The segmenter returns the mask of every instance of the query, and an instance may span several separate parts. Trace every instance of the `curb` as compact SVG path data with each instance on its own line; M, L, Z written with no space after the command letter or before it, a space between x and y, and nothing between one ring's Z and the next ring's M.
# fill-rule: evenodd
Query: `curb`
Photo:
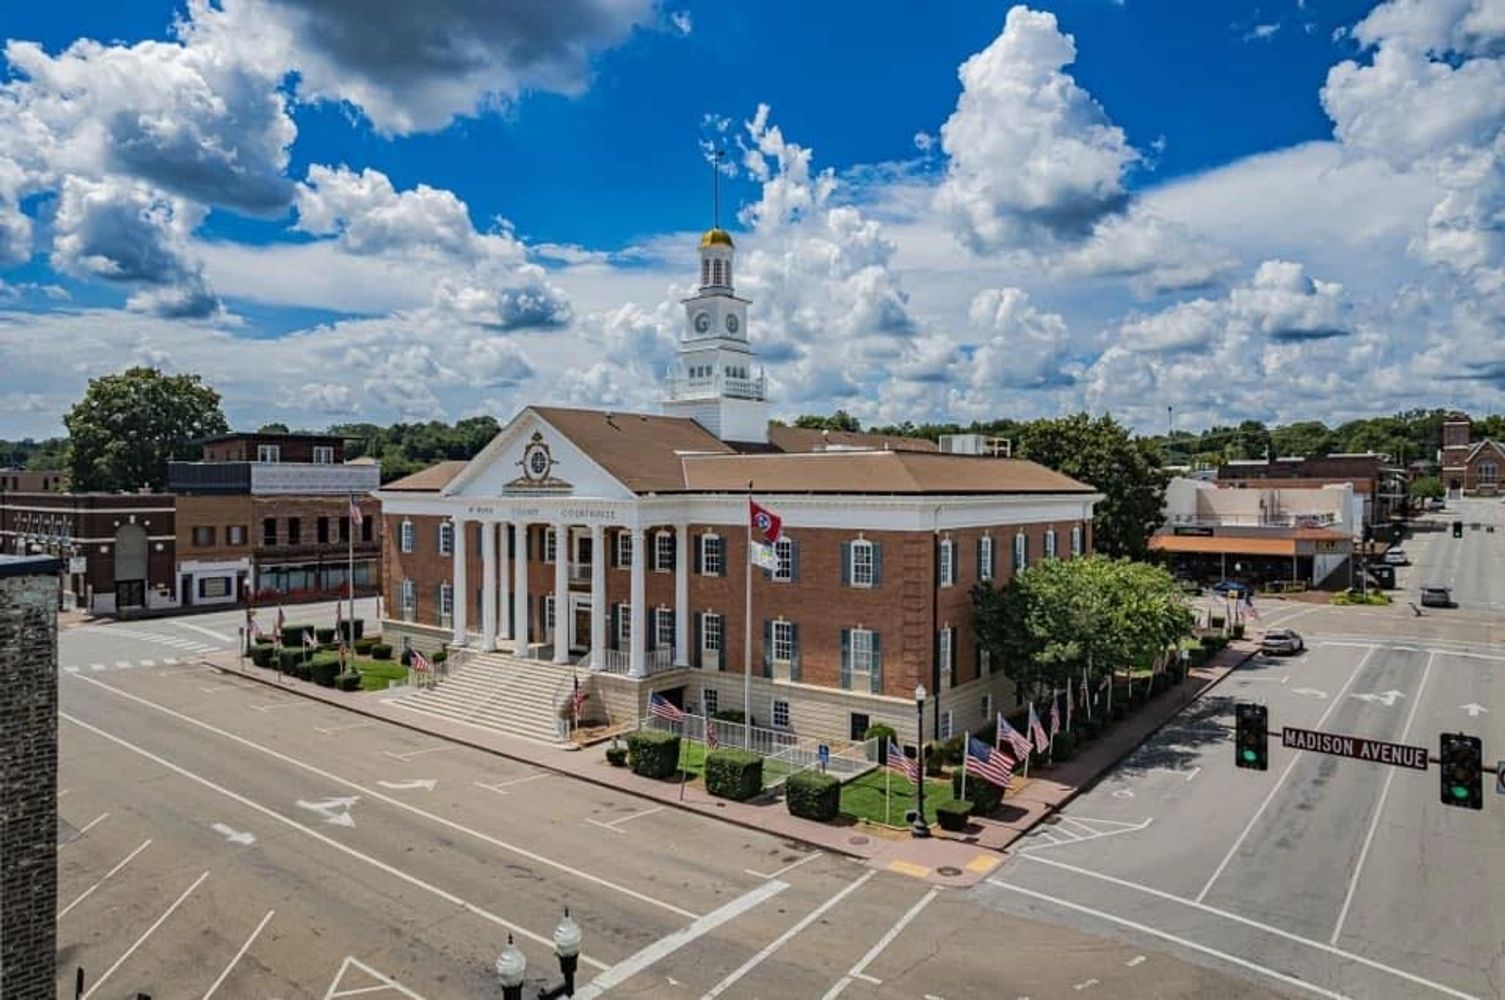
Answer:
M288 687L255 674L247 673L200 658L200 663L222 672L338 709L387 723L409 731L416 732L505 759L525 764L569 778L573 778L620 794L624 793L670 806L684 812L709 818L741 828L795 842L807 848L869 862L871 858L843 847L835 847L779 831L773 831L755 822L698 808L674 798L660 798L611 783L606 779L567 770L455 736L437 733L414 723L402 721L361 707L327 700L298 688Z

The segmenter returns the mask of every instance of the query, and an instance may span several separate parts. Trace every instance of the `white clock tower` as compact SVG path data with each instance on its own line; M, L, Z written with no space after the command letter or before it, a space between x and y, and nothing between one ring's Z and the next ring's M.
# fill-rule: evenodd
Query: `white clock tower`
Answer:
M697 294L685 300L686 326L676 363L668 381L668 395L662 408L667 415L691 417L723 441L767 443L766 382L762 369L755 366L756 357L747 339L746 316L748 301L734 295L732 272L735 247L729 233L716 226L705 232L699 243L700 286Z

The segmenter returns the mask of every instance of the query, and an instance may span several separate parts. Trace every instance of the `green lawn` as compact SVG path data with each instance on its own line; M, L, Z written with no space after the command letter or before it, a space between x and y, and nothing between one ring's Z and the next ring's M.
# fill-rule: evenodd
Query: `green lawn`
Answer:
M916 788L907 780L879 769L844 784L841 791L840 812L845 815L895 827L903 827L905 811L915 808ZM925 818L928 823L936 823L934 804L951 798L950 781L930 779L926 781Z
M403 679L409 671L396 660L375 660L369 657L357 655L354 659L354 667L361 675L361 688L368 691L385 690L389 685L390 681Z

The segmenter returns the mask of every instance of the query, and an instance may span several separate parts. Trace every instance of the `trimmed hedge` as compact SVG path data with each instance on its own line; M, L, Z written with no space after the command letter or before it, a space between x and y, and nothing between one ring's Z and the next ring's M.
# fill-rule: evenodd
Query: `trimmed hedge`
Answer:
M436 664L441 663L446 661L448 655L447 648L441 646L430 658L431 662Z
M1233 626L1232 634L1234 639L1242 639L1245 634L1245 625L1242 623L1238 623Z
M322 657L316 656L310 663L311 680L322 687L336 687L336 680L340 673L340 665L337 658L326 654Z
M327 645L335 642L335 628L315 628L315 634L317 642L321 645Z
M1076 756L1078 740L1075 733L1063 731L1057 734L1054 741L1053 752L1053 761L1062 762L1071 760Z
M391 660L393 653L393 647L387 643L378 642L373 644L370 648L369 654L373 660Z
M284 647L302 646L304 633L315 633L315 627L310 624L298 624L296 625L285 625L281 631L281 639Z
M763 756L739 749L717 749L706 755L704 769L706 791L712 795L737 801L744 801L759 794L762 789Z
M1153 675L1151 679L1150 688L1150 692L1152 696L1162 694L1168 687L1170 683L1170 679L1166 672L1162 672Z
M937 744L931 743L921 747L920 752L924 753L924 768L926 776L937 777L943 774L945 762L944 757Z
M338 625L338 630L339 634L349 639L352 623L354 627L353 630L355 640L361 639L363 635L363 619L357 618L352 620L341 620Z
M962 794L962 774L960 770L953 773L951 782L952 794L955 800L971 802L972 814L981 816L991 814L1001 805L1003 798L1003 790L992 784L971 774L967 775L965 800ZM1058 734L1057 739L1058 743L1062 734Z
M618 745L609 745L604 752L608 763L613 766L620 767L626 766L628 757L628 748Z
M270 668L274 666L275 647L269 644L264 645L258 644L251 649L250 656L252 662L259 667Z
M346 691L353 691L360 690L362 679L361 675L355 671L349 671L336 676L336 686L339 690Z
M372 647L379 641L378 637L370 636L354 639L353 647L356 653L364 655L369 655Z
M877 739L877 761L880 766L886 765L887 746L892 739L897 745L897 732L893 727L880 723L869 726L863 735L864 740Z
M259 635L254 638L254 644L257 645L272 646L274 641L272 637L262 634L264 635Z
M282 648L277 657L277 664L280 669L286 672L290 672L297 666L303 663L305 653L301 648Z
M806 770L790 776L784 783L786 805L789 813L794 816L821 822L831 822L837 817L840 805L841 782L834 776L814 770Z
M633 732L627 738L630 765L634 773L646 777L663 779L675 776L678 769L680 746L680 737L668 732L644 729Z
M936 816L941 828L949 832L965 832L968 820L972 813L972 801L952 799L938 803L935 808Z

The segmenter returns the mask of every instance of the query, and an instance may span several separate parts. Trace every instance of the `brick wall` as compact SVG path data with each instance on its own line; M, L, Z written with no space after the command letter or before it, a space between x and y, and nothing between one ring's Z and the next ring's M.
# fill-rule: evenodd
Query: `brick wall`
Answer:
M252 532L259 529L259 524L253 521L251 498L246 496L179 495L176 500L179 554L182 559L205 561L233 561L250 555ZM231 527L242 529L244 541L238 545L230 543ZM204 543L201 530L196 538L196 529L207 529L213 538Z
M9 575L18 564L0 564L0 720L0 843L0 1000L53 996L55 992L57 811L56 806L57 750L57 641L56 622L57 564L48 561L30 564L27 575Z

